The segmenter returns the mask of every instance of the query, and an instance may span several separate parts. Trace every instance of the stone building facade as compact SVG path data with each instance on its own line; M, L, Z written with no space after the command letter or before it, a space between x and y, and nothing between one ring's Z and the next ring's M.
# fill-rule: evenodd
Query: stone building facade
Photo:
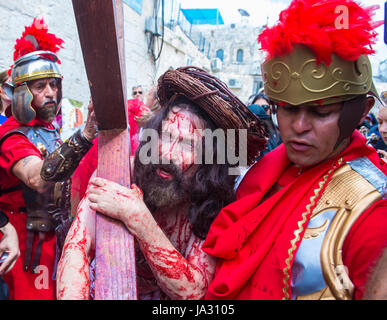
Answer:
M126 75L127 83L127 95L130 99L132 86L142 84L146 92L156 83L159 76L171 67L175 68L192 64L210 71L210 61L182 31L177 24L168 24L171 20L171 13L175 15L178 13L178 0L165 0L164 20L165 24L164 32L161 31L161 0L124 0L125 54ZM8 70L13 63L13 49L16 39L20 37L26 25L31 25L34 17L43 18L47 24L50 32L54 33L65 41L64 48L58 54L61 61L61 67L63 75L63 91L64 97L79 102L85 112L90 97L90 93L71 0L18 0L16 1L0 1L0 40L2 47L0 54L0 70ZM156 15L159 27L155 28L154 22ZM158 51L162 47L161 53L158 57ZM169 10L173 6L173 11Z
M262 31L262 27L257 27L242 21L241 23L207 27L203 26L195 32L194 38L204 38L210 43L209 56L211 60L211 69L212 73L226 83L233 93L237 95L242 101L246 103L250 95L258 92L263 85L260 68L260 64L264 61L263 53L258 49L257 36Z
M20 37L24 30L24 26L30 25L35 17L43 18L49 27L49 31L54 33L65 41L64 48L59 53L59 57L61 61L61 68L64 76L63 83L63 88L64 96L78 100L87 102L89 98L89 92L82 54L77 34L77 30L71 2L71 0L57 1L35 0L20 0L16 1L0 1L0 41L2 44L2 49L0 53L0 70L7 70L13 63L13 52L16 39Z

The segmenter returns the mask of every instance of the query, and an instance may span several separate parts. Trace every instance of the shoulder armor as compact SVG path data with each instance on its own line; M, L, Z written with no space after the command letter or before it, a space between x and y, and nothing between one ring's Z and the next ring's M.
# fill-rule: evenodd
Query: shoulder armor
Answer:
M312 213L294 262L295 268L292 272L295 281L292 285L294 299L333 299L348 300L353 298L354 286L348 275L348 271L343 262L342 255L342 248L345 240L352 227L360 216L373 204L385 197L387 177L365 157L350 161L335 171L327 186Z
M323 195L313 213L316 214L328 208L336 208L337 212L325 237L321 250L321 262L323 274L326 282L334 298L347 300L352 299L354 287L345 268L342 258L342 247L346 237L357 219L375 202L382 199L384 195L387 177L366 158L363 157L349 162L345 165L336 171Z
M27 136L27 132L29 131L30 127L25 126L21 126L17 128L9 131L4 134L0 139L0 145L9 137L15 134L20 134L25 136L26 138Z

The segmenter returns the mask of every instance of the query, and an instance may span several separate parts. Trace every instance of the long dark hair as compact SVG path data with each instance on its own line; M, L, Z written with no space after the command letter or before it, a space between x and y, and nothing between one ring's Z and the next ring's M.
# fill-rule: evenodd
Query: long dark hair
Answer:
M227 162L227 158L225 164L220 164L216 163L217 155L217 144L214 140L213 145L213 164L205 164L203 151L203 158L201 163L193 178L193 185L190 192L190 204L187 216L188 221L191 223L193 233L201 239L205 239L213 221L222 208L235 200L234 184L236 176L229 175L229 168L231 167ZM176 106L189 111L196 115L205 122L205 127L211 130L215 130L216 126L206 113L197 106L187 99L183 97L179 97L165 107L150 120L144 127L144 129L155 129L160 135L162 128L162 122L165 121L172 107ZM136 158L135 167L138 160L138 153L142 146L149 141L141 141L136 153ZM140 181L142 178L137 176L137 170L135 170L136 177L136 181ZM203 150L205 148L203 139Z

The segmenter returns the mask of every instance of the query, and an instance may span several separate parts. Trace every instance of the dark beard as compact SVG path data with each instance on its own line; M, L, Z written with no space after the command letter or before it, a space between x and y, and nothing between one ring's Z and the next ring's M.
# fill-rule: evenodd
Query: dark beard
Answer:
M45 101L42 107L36 108L37 110L36 109L37 118L45 122L51 122L55 119L57 111L57 105L56 101ZM49 103L55 103L52 105L48 105L46 104L51 104Z
M134 169L137 185L143 192L143 198L146 205L152 213L159 209L175 209L190 201L190 191L194 182L194 176L188 178L183 174L179 168L172 164L162 165L164 164L157 165L151 164L143 165L139 160L138 154L136 152ZM161 168L172 175L172 179L162 179L156 170Z

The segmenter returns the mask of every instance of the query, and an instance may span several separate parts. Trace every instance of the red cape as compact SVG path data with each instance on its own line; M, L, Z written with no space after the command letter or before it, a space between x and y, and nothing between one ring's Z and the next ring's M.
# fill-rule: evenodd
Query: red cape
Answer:
M290 274L292 265L311 213L326 187L333 173L333 167L337 168L349 161L362 156L368 157L377 167L381 168L379 159L374 149L366 146L360 133L356 132L352 135L350 146L334 159L327 161L307 170L292 182L269 198L261 203L262 198L275 183L290 163L283 144L263 158L247 173L240 186L237 193L237 200L223 209L213 223L203 246L204 252L219 258L214 279L210 285L206 295L206 299L282 299L285 294L283 290L287 283L290 298ZM302 214L307 211L306 219L302 222ZM326 178L326 183L320 188L319 184ZM340 158L345 160L341 163L337 163ZM295 240L296 230L300 232ZM293 249L291 240L295 242ZM285 263L289 258L289 266ZM316 197L315 190L319 190ZM309 205L311 210L306 210ZM304 228L300 229L301 224ZM310 200L315 197L314 201Z
M11 173L11 170L14 164L21 159L28 156L33 155L41 157L41 153L33 143L28 140L25 136L18 134L6 138L4 142L0 146L0 189L6 190L20 183L18 178ZM43 123L35 119L29 123L23 124L19 122L12 116L7 119L7 120L0 128L0 139L7 133L12 130L14 130L22 126L26 126L30 127L37 126L44 126L49 128L53 128L51 124ZM0 209L1 207L1 194L0 196Z
M22 195L22 190L13 192L4 194L0 198L0 209L6 212L11 223L17 231L20 251L20 255L11 271L6 274L4 278L9 288L10 294L10 300L54 300L56 296L56 290L55 283L52 279L55 258L56 246L56 238L54 232L46 233L46 240L42 243L40 267L42 267L38 273L32 274L30 271L24 272L23 267L25 256L27 237L26 220L26 213L18 211L20 207L25 207L24 199ZM20 159L29 155L41 156L40 151L25 137L21 135L16 135L6 139L4 146L8 144L7 150L12 150L12 154L3 153L0 159L0 188L6 189L14 186L20 184L20 180L12 174L6 173L4 167L9 167ZM0 128L0 138L9 131L16 129L21 126L43 126L52 128L52 124L43 123L35 119L27 124L23 124L19 122L11 116ZM38 237L35 237L33 248L36 248ZM44 275L45 277L44 286L41 286ZM25 141L25 143L20 143L20 141ZM1 149L0 153L5 149Z

